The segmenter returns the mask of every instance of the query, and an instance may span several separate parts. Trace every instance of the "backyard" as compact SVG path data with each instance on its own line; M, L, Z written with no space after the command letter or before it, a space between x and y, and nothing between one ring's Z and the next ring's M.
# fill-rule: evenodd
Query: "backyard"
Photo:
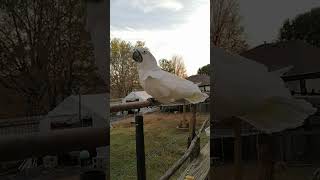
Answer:
M161 113L158 112L144 115L145 150L146 158L146 173L147 179L157 179L165 173L184 153L187 146L188 130L182 130L176 128L179 122L184 116L180 113L176 114L172 113ZM135 142L135 126L131 122L135 121L132 116L119 122L113 123L110 135L111 144L110 147L110 153L111 179L120 179L133 180L137 179L136 174L136 165ZM197 114L197 131L206 118L209 118L209 114ZM209 140L205 133L202 133L201 140L200 140L202 148ZM180 175L188 161L175 175L174 179ZM192 113L187 113L186 118L188 119L192 117Z

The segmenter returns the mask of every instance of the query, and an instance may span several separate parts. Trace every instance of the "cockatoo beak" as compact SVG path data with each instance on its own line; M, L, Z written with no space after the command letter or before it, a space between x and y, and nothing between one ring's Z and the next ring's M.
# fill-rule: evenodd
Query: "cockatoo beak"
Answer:
M133 58L133 60L139 63L141 63L143 60L141 53L137 50L134 50L132 58Z

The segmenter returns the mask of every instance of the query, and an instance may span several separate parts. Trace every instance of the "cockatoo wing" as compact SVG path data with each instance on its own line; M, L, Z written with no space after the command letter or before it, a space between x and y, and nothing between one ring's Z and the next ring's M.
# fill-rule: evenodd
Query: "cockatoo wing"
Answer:
M314 114L316 111L316 109L312 107L312 105L304 100L300 99L287 98L279 97L273 97L265 100L263 105L254 109L243 116L239 116L239 118L243 119L257 128L262 130L268 133L276 132L291 128L299 127L299 126L303 125L304 121L310 114Z
M192 103L196 103L203 102L208 96L201 92L197 85L190 81L186 80L174 75L167 72L160 70L156 70L158 71L153 71L144 76L145 77L143 82L144 90L153 97L163 103L169 103L183 99L184 99Z

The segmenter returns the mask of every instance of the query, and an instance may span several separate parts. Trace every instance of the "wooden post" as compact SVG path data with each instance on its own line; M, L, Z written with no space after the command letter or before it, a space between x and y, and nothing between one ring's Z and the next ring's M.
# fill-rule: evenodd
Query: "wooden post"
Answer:
M189 125L186 118L186 105L182 105L183 109L182 114L183 115L181 120L180 121L178 125L178 128L188 128L189 126Z
M81 115L81 98L80 87L79 90L78 99L79 97L78 101L79 99L78 104L78 114L79 122L81 123L81 127L83 127L83 123Z
M241 120L239 119L234 119L233 125L234 137L234 180L242 180L242 162L241 139Z
M306 80L304 79L300 79L300 90L302 95L306 95L307 93L306 84Z
M194 138L195 134L196 118L196 105L192 105L192 118L190 120L189 127L189 131L191 139L192 140Z
M188 143L188 147L190 146L191 142L195 136L196 135L195 131L196 127L196 104L193 104L192 107L192 117L189 122L189 132ZM196 143L196 146L190 157L191 161L192 160L198 156L200 152L200 139L198 139Z
M182 127L186 127L186 128L190 127L188 125L190 124L187 123L186 114L186 105L183 105L183 118Z
M137 179L140 180L146 180L146 176L145 161L145 155L144 142L144 138L143 121L143 117L142 115L138 115L135 117L136 129L136 147L137 165L137 175L138 175Z

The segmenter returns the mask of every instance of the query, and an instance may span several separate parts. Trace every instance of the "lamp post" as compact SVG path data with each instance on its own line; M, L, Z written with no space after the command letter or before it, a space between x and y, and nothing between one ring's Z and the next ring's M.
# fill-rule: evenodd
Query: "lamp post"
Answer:
M72 91L74 95L78 95L78 119L81 124L82 128L83 126L83 124L81 114L81 87L80 83L75 83L74 88L73 86Z

